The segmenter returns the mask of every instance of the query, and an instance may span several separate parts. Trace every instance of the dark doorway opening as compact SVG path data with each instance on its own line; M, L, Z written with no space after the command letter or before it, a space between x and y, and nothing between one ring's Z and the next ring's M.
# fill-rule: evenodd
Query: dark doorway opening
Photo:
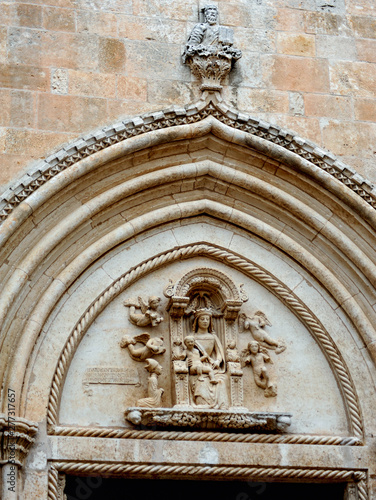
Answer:
M270 500L275 499L282 500L286 499L323 500L344 500L345 484L279 483L238 481L177 480L151 479L135 479L115 478L67 476L65 492L68 500L138 500L142 499L149 500Z

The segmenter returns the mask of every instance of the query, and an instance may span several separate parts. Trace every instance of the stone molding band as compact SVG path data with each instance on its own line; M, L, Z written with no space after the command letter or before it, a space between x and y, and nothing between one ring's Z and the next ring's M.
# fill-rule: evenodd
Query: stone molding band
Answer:
M260 481L299 480L318 482L357 482L359 500L369 500L366 482L367 478L367 471L350 469L299 468L270 467L224 466L183 465L107 463L74 462L52 462L49 471L48 488L48 500L59 500L58 494L58 472L77 475L102 475L114 477L123 476L142 478L156 477L161 478L162 476L180 478L222 478Z
M54 435L70 437L88 437L114 439L151 439L164 440L187 441L203 441L247 443L280 444L330 445L331 446L362 446L364 443L359 439L355 437L327 436L297 435L246 434L238 433L210 432L148 431L129 430L125 429L97 428L56 427L53 430Z
M19 181L17 185L7 190L0 201L0 223L6 220L13 210L42 186L60 173L83 159L132 137L158 130L199 122L210 116L227 126L238 130L272 143L295 154L336 179L359 196L372 208L376 209L376 193L374 187L354 170L337 159L334 155L321 149L313 143L276 126L253 118L248 115L228 106L224 103L202 102L181 108L175 107L169 110L154 112L123 121L85 136L54 154L49 156L42 164L37 166Z
M231 252L212 245L198 244L199 245L186 246L166 252L148 260L124 274L105 290L87 309L71 333L60 355L51 386L48 403L47 418L49 432L53 433L53 428L58 422L58 409L62 390L69 365L78 346L89 327L106 306L132 283L151 272L177 260L183 260L198 256L206 256L222 262L244 273L264 286L272 293L285 303L310 331L320 346L327 358L334 372L343 396L352 434L356 437L362 439L363 435L363 426L359 404L354 385L345 363L331 338L318 320L294 294L281 282L253 263Z

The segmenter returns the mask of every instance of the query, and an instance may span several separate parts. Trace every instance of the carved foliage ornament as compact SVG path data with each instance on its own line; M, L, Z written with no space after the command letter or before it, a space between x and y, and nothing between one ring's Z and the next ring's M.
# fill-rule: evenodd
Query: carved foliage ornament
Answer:
M219 25L218 20L218 8L214 5L206 5L202 10L204 18L204 22L195 25L187 41L182 57L184 63L189 65L193 73L201 82L201 90L221 90L222 86L221 84L224 79L229 73L235 61L239 59L242 55L241 51L233 47L233 30L227 27Z
M38 430L38 424L20 417L4 416L0 416L0 463L9 463L22 466L30 448L35 441L35 437Z

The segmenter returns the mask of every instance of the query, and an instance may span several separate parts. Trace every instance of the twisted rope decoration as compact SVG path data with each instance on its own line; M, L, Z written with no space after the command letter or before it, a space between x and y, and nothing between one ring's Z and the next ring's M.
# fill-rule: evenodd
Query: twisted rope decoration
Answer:
M57 427L53 430L55 435L71 437L91 437L102 438L125 439L153 439L164 440L187 441L204 441L227 442L256 443L283 444L329 445L334 446L360 446L364 443L357 438L353 437L321 436L290 435L252 434L240 434L216 432L185 432L163 431L145 431L114 429L86 428L65 428Z
M309 330L318 342L332 367L335 374L345 400L352 433L358 438L363 438L363 428L358 401L353 382L350 377L345 363L331 338L317 319L292 292L281 282L261 268L241 257L228 251L212 245L196 244L175 249L159 255L135 267L123 275L111 285L90 305L76 325L68 339L59 358L51 387L48 404L47 419L50 433L57 422L57 415L61 392L69 364L81 340L89 327L107 305L111 301L139 278L174 261L188 259L194 256L206 256L222 262L244 273L264 286L287 305Z
M367 484L367 482L365 478L362 478L357 485L358 490L358 494L359 500L368 500L369 498Z
M48 473L48 500L59 500L58 481L58 471L56 467L54 466L50 466Z
M77 462L54 462L54 466L61 472L79 474L115 475L160 476L164 475L173 476L171 475L190 477L194 476L209 477L256 479L266 479L270 480L289 479L300 479L327 480L340 482L345 481L353 481L358 482L366 479L366 475L365 471L342 469L319 469L297 468L258 467L236 466L215 466L193 465L171 465L149 464L99 463Z

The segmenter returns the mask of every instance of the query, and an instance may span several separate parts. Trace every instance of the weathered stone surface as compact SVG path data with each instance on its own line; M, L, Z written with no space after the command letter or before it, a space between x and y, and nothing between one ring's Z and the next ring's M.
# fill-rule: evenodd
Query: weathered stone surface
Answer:
M59 95L47 95L40 96L38 114L39 112L39 128L46 130L53 130L66 131L68 128L73 131L78 131L88 127L95 115L96 120L104 122L106 115L106 100L97 98L74 97Z
M373 17L367 17L359 16L355 15L350 18L350 22L356 36L363 38L376 38L376 19Z
M274 56L271 60L271 65L269 72L273 86L278 89L285 90L312 92L328 92L329 88L329 69L326 61L318 59L317 60L300 58L295 58L288 56Z
M26 4L17 4L16 7L16 13L18 20L18 24L21 26L26 26L32 28L38 28L42 27L42 16L43 14L42 7L38 5ZM4 5L5 10L6 9L6 5Z
M89 73L81 71L70 70L68 75L69 87L69 94L73 95L88 96L106 98L114 98L116 95L116 75L109 73Z
M357 60L357 50L353 39L348 37L334 36L328 36L320 35L316 37L316 44L317 56L325 58L341 60Z
M304 98L305 112L307 116L327 117L339 119L347 119L351 120L353 117L353 104L351 98L344 96L329 96L317 94L305 94Z
M304 12L305 24L305 31L308 33L318 34L335 35L339 34L346 26L346 19L342 16L330 13L316 12Z
M277 33L277 52L283 54L310 57L314 57L316 52L315 43L315 37L311 35L294 34L286 33Z
M376 99L355 99L355 113L356 119L364 121L376 122Z
M330 87L333 92L343 95L351 95L365 97L372 97L376 95L376 88L374 84L376 76L376 65L364 62L348 62L335 62L330 69Z
M340 151L347 155L372 157L373 153L371 152L364 154L364 150L371 144L375 147L376 125L372 123L362 123L360 122L356 125L346 122L329 121L328 123L323 126L323 134L325 147L333 152Z
M75 12L70 10L52 7L48 7L43 9L43 16L44 26L47 30L56 31L75 32Z

